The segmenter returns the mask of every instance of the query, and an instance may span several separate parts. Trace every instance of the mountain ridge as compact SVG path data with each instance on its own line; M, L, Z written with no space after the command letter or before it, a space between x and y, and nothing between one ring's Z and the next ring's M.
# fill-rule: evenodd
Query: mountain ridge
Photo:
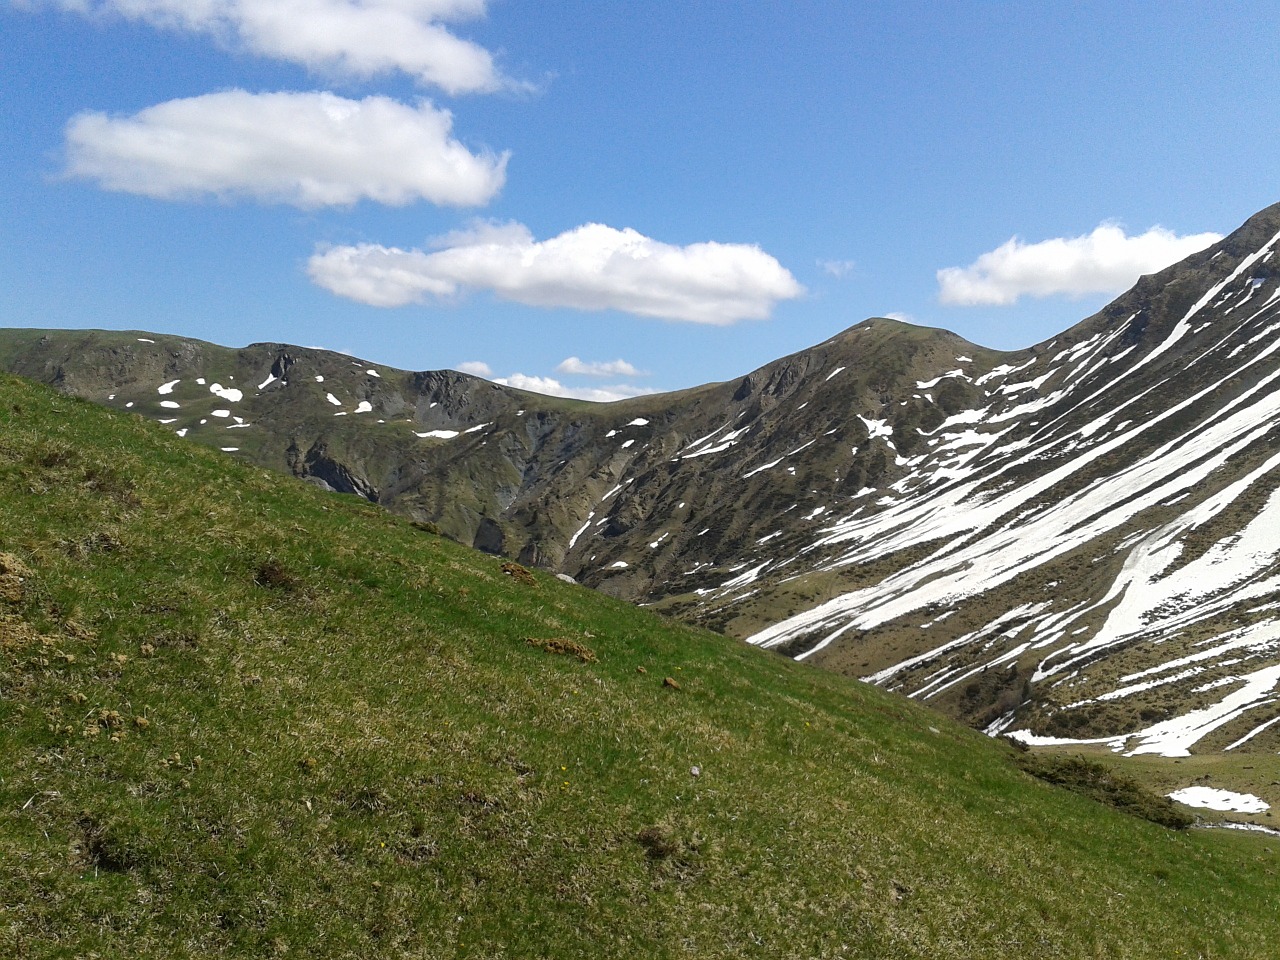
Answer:
M1280 229L1280 204L1265 209L1210 249L1148 277L1097 313L1053 338L1019 351L990 351L945 331L875 317L737 379L602 406L525 394L454 372L408 373L334 354L279 345L203 349L197 364L180 337L36 332L0 334L0 360L7 369L207 435L213 429L242 456L383 504L480 548L573 576L591 586L923 698L991 732L1029 730L1028 737L1072 737L1137 749L1249 749L1271 744L1280 728L1250 732L1271 719L1269 677L1277 653L1267 631L1273 560L1245 563L1267 523L1276 412L1266 390L1276 370L1278 282L1272 259ZM1137 602L1143 590L1166 606L1193 602L1195 591L1169 594L1172 559L1145 580L1125 565L1152 565L1174 550L1207 582L1238 568L1242 580L1219 584L1205 617L1177 620ZM1150 729L1215 708L1195 739ZM207 392L230 379L259 385L233 404ZM1199 657L1192 634L1226 638L1223 656ZM1120 627L1124 617L1147 618L1173 632ZM1231 672L1240 651L1259 670ZM171 408L157 392L173 378Z

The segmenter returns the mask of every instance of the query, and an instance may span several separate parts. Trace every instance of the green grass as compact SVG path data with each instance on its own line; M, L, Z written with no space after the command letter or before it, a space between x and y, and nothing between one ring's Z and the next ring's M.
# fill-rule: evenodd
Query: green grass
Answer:
M500 560L473 553L352 498L335 497L231 460L142 421L0 377L0 879L0 957L139 957L1268 957L1278 939L1276 843L1268 837L1166 829L1049 785L1017 769L1009 749L883 691L665 620L535 572L532 585L502 572Z

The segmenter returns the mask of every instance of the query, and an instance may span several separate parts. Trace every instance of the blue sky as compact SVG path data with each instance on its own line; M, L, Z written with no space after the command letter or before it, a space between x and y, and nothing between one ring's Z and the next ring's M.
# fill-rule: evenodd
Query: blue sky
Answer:
M1261 2L1041 3L676 2L483 0L0 0L0 199L0 289L5 325L147 329L237 345L269 339L333 348L406 369L465 367L520 385L602 398L731 378L875 315L897 315L1000 348L1030 345L1091 314L1138 276L1178 260L1279 198L1280 65L1273 5Z

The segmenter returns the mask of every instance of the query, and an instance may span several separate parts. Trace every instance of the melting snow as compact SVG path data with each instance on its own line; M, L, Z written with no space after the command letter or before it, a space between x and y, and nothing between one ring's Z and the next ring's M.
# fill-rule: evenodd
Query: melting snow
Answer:
M636 418L629 422L626 426L637 426L642 427L648 425L650 421L646 419L640 418Z
M269 373L265 380L257 386L258 391L266 388L266 387L277 379L274 374Z
M414 433L418 438L448 439L453 439L460 435L458 431L446 430L435 430L422 433Z
M359 403L355 411L358 414L371 412L373 409L373 405L368 401L366 400Z
M1237 793L1225 790L1201 786L1190 786L1166 795L1179 803L1192 807L1244 813L1259 813L1267 811L1270 805L1254 795Z
M869 439L873 439L877 437L890 437L893 433L893 429L886 420L869 419L858 415L858 419L862 421L868 432Z
M963 370L957 369L943 374L928 381L916 381L916 387L920 390L927 390L932 388L939 384L943 379L952 378L963 378L968 379ZM962 358L955 358L958 360L964 359Z
M167 395L171 393L176 385L182 381L180 379L176 379L163 384L157 388L157 392L162 395Z
M327 393L326 398L330 403L334 405L341 406L342 402L331 393Z
M169 409L178 409L182 405L175 401L168 400L159 402L161 407Z
M209 387L211 393L229 402L238 402L242 400L244 394L241 390L234 388L226 388L216 382Z
M783 457L755 468L742 475L742 479L747 479L759 473L777 466L786 457Z
M772 560L766 560L757 566L720 585L720 589L734 589L748 585L758 579L761 572L773 562Z
M721 452L736 444L739 437L750 430L750 426L736 430L732 430L722 436L717 444L693 451L695 452L680 455L677 459L688 459ZM684 449L691 449L704 441L698 441ZM721 431L717 430L716 435Z
M595 515L595 511L590 511L583 525L571 536L567 549L571 550L579 538L587 529Z

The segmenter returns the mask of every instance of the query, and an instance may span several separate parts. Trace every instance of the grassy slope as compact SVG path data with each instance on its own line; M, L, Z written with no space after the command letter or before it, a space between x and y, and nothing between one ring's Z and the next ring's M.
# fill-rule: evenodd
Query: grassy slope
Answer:
M538 574L532 586L503 575L498 562L421 532L367 504L323 494L175 438L155 425L0 377L0 568L0 906L0 956L831 957L1264 957L1280 936L1275 841L1254 835L1168 831L1042 784L1015 770L1002 746L885 692L665 620ZM592 648L598 663L543 652L523 638L566 638Z

